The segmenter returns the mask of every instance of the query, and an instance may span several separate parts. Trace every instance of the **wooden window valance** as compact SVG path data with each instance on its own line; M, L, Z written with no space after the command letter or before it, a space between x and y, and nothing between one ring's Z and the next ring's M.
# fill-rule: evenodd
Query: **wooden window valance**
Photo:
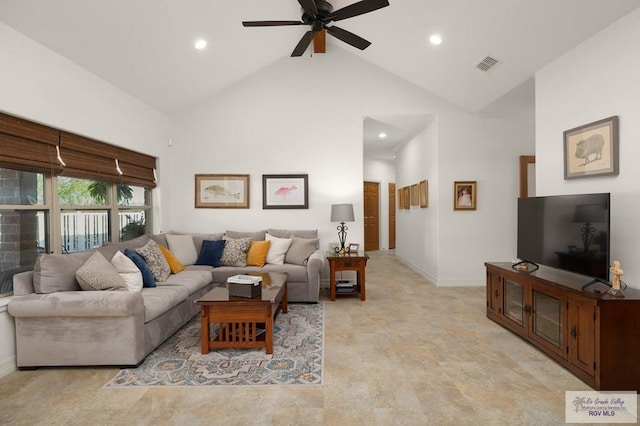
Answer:
M156 186L155 179L156 158L89 138L42 125L23 119L0 113L0 167L12 168L49 174L99 180L114 183L132 185L152 188Z

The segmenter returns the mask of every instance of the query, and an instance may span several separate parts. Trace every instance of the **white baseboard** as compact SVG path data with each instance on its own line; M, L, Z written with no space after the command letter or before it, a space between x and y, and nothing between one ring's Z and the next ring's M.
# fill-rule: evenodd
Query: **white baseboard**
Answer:
M1 378L10 374L16 371L17 371L16 363L16 359L15 356L13 356L9 358L4 360L0 360L0 378Z

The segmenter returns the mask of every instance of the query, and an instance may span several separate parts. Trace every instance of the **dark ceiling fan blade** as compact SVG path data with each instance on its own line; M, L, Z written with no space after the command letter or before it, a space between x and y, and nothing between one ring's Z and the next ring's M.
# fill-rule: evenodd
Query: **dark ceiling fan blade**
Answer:
M301 39L293 51L290 57L297 57L302 56L309 46L314 36L315 32L311 30L306 32Z
M331 26L326 28L328 33L344 42L361 50L364 50L372 44L370 42L360 37L355 34L341 28L335 26Z
M363 0L340 9L334 12L328 17L326 22L331 21L338 21L360 15L374 11L384 7L389 6L389 2L386 0Z
M318 13L318 10L314 0L298 0L299 3L304 11L308 14L315 17Z
M303 22L299 21L243 21L242 24L245 27L255 27L276 26L300 25L307 25Z

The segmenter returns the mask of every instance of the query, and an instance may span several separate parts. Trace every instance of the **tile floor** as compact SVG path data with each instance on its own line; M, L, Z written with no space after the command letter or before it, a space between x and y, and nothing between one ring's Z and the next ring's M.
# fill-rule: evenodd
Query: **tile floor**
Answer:
M564 425L565 390L591 390L587 386L540 352L514 335L485 318L485 287L437 288L392 255L372 252L367 269L367 302L362 302L357 298L342 298L330 303L327 288L320 291L325 304L325 328L324 385L315 387L134 388L103 388L104 384L118 372L113 368L52 368L13 373L0 380L0 425L390 425Z

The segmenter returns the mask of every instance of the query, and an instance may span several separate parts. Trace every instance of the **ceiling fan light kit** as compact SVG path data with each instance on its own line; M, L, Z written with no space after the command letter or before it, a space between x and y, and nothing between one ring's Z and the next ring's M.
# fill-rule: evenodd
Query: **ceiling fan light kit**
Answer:
M346 43L361 50L366 49L371 43L355 34L334 25L329 26L331 22L339 21L371 12L390 5L387 0L363 0L334 11L332 6L329 2L322 0L298 0L303 12L300 21L242 21L243 26L248 27L301 25L310 25L310 30L305 33L292 52L291 57L297 57L302 56L317 35L319 39L324 36L324 31ZM324 52L324 46L319 46L322 42L316 41L315 46L317 53L320 48Z

